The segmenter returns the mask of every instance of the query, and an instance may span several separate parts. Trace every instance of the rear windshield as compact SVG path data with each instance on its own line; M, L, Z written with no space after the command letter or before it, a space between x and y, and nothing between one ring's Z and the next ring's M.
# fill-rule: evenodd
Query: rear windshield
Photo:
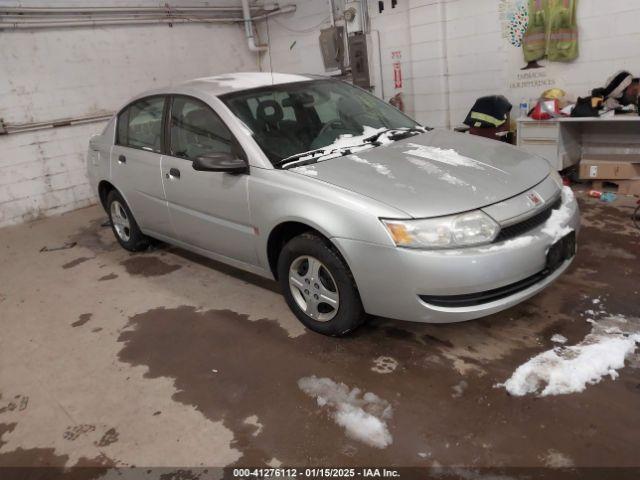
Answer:
M230 109L252 132L256 141L273 164L290 156L330 145L343 135L361 136L367 126L373 129L388 128L411 128L419 125L397 109L365 91L343 82L334 80L315 80L267 87L224 95L220 98Z

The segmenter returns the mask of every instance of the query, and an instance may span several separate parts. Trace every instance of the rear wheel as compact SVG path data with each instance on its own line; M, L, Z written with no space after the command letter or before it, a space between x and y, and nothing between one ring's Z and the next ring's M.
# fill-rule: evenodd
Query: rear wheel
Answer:
M310 329L326 335L337 336L345 335L359 326L366 318L355 283L347 265L334 250L327 240L317 235L306 233L292 239L283 247L278 260L278 275L284 296L290 308L302 323Z
M129 251L135 252L147 249L151 240L141 232L128 206L120 194L115 189L109 193L107 200L107 210L110 219L112 230L117 240L122 247Z

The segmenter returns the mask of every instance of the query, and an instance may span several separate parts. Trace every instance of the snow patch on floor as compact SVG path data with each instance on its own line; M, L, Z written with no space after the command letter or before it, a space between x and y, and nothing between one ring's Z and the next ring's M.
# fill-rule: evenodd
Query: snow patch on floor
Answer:
M511 395L520 396L535 394L542 396L576 393L584 391L587 385L597 384L607 376L614 380L618 377L618 370L625 366L625 360L633 354L640 339L640 319L610 315L598 320L586 319L592 326L591 332L578 344L571 346L558 346L535 356L517 368L511 377L503 383L495 386L505 388Z
M558 451L550 449L545 455L541 457L542 462L548 467L553 468L570 468L574 466L574 463L572 459L566 455Z
M555 343L565 344L568 340L567 338L560 334L555 334L551 337L551 341Z
M391 373L396 370L398 366L398 362L394 358L386 356L380 356L373 360L373 365L370 369L376 373L385 374Z
M390 445L393 440L385 422L393 416L392 408L387 401L370 392L364 393L358 388L351 389L343 383L337 383L328 378L319 378L315 376L301 378L298 382L299 388L309 396L316 398L318 406L329 409L332 417L337 424L343 427L348 436L373 447L382 449Z
M468 384L464 379L457 384L452 387L452 388L454 392L452 395L453 398L461 398L468 386Z

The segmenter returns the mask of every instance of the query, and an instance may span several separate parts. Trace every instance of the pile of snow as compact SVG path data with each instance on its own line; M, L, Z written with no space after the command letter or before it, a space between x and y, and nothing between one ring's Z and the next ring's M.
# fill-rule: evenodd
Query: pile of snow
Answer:
M554 210L542 229L542 233L549 235L553 240L555 242L572 231L572 228L566 225L570 219L572 214L572 211L569 205L574 199L574 194L570 187L564 186L562 189L562 206L558 209Z
M555 334L551 337L551 341L555 343L565 344L568 340L567 338L560 334Z
M337 383L328 378L318 378L314 376L301 378L298 382L299 388L308 395L316 398L318 406L330 409L332 417L338 425L342 426L349 437L377 448L385 448L393 442L392 437L385 422L392 417L392 408L388 402L369 392L362 394L361 389L355 388L350 390L348 386L342 383Z
M541 396L575 393L584 391L587 385L599 383L606 375L615 380L618 376L617 370L623 368L627 357L633 354L640 339L640 319L620 316L608 316L599 320L588 320L592 325L592 330L579 344L571 346L559 346L537 355L516 369L512 376L505 382L496 386L505 388L511 395L518 396L537 393Z

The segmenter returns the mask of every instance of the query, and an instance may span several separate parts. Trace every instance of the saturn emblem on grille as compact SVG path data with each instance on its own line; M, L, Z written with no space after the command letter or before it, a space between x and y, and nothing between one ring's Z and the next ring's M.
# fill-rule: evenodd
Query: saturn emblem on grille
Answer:
M543 203L544 203L544 201L542 197L535 191L532 191L527 194L527 199L531 207L537 207Z

